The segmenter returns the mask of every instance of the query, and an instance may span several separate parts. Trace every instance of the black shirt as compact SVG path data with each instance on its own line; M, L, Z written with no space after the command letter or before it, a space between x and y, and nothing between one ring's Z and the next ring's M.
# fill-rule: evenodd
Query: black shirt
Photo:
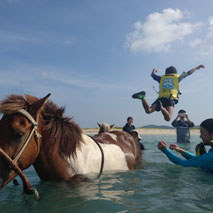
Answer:
M132 132L130 131L136 128L135 127L134 125L129 126L127 122L126 124L123 128L123 132L124 131L128 133Z

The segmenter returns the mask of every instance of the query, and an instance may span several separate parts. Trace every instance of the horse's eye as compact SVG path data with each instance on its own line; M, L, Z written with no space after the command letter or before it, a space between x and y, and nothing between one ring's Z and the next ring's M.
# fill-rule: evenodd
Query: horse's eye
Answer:
M24 134L24 132L19 132L15 133L15 139L20 139Z

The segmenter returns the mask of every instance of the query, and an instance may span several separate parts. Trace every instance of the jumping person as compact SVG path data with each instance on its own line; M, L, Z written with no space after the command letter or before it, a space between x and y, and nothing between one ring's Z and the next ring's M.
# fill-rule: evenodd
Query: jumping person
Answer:
M200 143L195 147L196 155L182 149L175 144L171 144L169 148L178 152L186 159L184 160L182 159L177 156L171 151L167 148L167 146L166 142L162 141L161 140L158 144L158 149L162 151L169 159L169 160L178 165L184 166L187 167L200 167L203 171L212 172L213 170L213 118L211 118L203 121L200 126L200 137L203 141ZM205 147L205 146L209 146L212 148L207 153Z
M148 114L152 113L156 111L161 111L166 121L170 121L173 113L174 105L178 103L178 97L180 93L179 89L179 85L180 81L190 75L197 70L201 68L205 68L204 65L200 65L192 69L187 72L184 72L179 76L175 67L172 66L167 68L165 71L165 75L161 76L155 75L158 71L157 69L153 69L152 73L151 74L152 78L156 81L159 82L159 95L156 101L150 107L145 97L145 91L143 91L136 93L132 95L132 98L142 100L142 104L146 113Z

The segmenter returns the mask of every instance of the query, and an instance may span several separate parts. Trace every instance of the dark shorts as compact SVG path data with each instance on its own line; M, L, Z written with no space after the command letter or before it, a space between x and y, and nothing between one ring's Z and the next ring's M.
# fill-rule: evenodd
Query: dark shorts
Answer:
M157 103L158 101L159 100L160 100L164 108L169 107L167 106L171 106L174 107L176 103L177 105L178 101L176 100L174 100L170 98L160 98L158 99L154 102L151 104L153 105Z

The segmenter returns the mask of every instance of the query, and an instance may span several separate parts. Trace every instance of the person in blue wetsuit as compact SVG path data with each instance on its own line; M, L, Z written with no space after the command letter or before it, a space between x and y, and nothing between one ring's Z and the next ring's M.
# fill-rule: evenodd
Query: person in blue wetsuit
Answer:
M196 151L196 155L182 149L175 144L171 144L169 148L171 149L166 148L168 147L167 146L166 142L162 141L161 140L158 144L158 149L162 151L169 159L169 160L178 165L184 166L187 167L199 167L203 170L209 172L213 172L213 118L211 118L203 121L200 126L200 137L202 140L202 142L196 146L195 151ZM180 153L185 159L182 159L175 155L171 150L174 150ZM206 151L205 146L209 146L211 147L208 153Z

